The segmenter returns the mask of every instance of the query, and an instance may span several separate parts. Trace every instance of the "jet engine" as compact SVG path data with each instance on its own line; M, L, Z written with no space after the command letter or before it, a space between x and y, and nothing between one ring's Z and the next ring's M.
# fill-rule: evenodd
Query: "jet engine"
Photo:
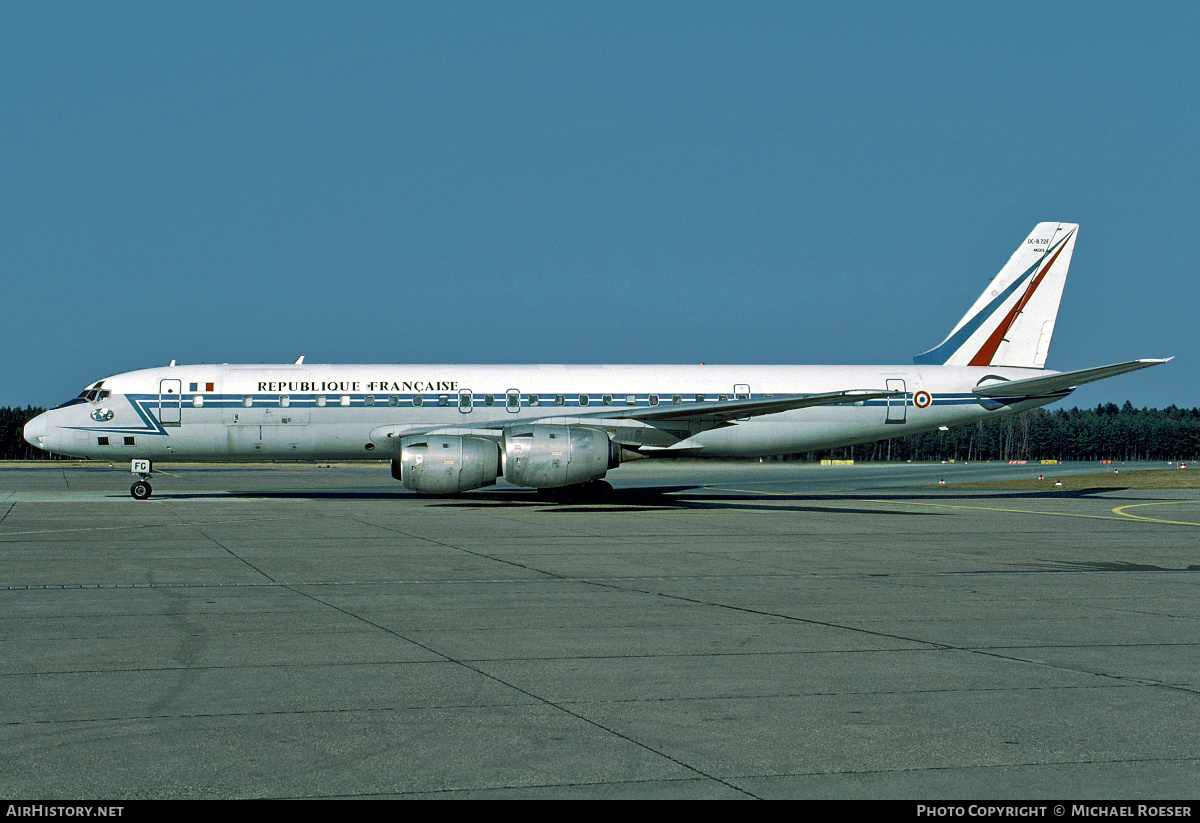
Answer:
M620 447L609 439L605 431L581 426L532 424L510 427L505 430L503 444L504 478L513 484L542 489L557 489L602 479L610 468L614 468L620 463Z
M406 437L401 440L401 455L392 461L392 475L407 488L422 494L453 494L495 484L499 472L501 459L498 443L492 440L476 437L427 435Z

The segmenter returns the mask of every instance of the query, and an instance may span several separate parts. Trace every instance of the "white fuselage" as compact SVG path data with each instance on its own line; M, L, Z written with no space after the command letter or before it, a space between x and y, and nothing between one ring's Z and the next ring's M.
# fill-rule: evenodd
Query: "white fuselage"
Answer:
M41 414L25 430L30 441L56 454L99 459L151 458L206 461L260 459L379 459L395 456L404 429L472 427L494 420L497 430L521 422L572 422L607 430L629 448L648 454L730 457L794 453L871 441L961 424L1049 403L1059 397L1025 400L1007 405L977 398L971 390L989 376L1016 380L1049 371L1003 367L936 366L508 365L195 365L154 368L115 375L93 385L103 391ZM838 391L850 388L899 391L892 397L767 414L708 429L606 419L595 412L654 406Z

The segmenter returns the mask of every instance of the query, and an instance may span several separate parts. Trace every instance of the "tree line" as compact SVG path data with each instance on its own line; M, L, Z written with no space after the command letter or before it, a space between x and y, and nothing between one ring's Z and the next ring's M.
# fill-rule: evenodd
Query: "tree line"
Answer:
M1121 408L1111 403L1098 405L1095 409L1038 409L988 419L941 432L933 431L848 447L786 456L782 459L800 460L839 459L908 461L952 460L961 461L1005 460L1196 460L1200 454L1200 408L1135 409L1128 400ZM22 435L24 424L45 409L31 407L0 407L0 460L47 459L51 456L25 442Z
M28 406L23 409L19 407L0 407L0 460L49 459L49 454L30 445L23 439L23 429L26 422L44 411L44 408Z
M1110 402L1091 409L1038 409L992 418L950 429L903 436L878 442L789 456L793 460L831 459L941 461L1022 460L1137 461L1196 460L1200 452L1200 408L1185 409L1172 405L1164 409L1135 409L1128 400L1121 408Z

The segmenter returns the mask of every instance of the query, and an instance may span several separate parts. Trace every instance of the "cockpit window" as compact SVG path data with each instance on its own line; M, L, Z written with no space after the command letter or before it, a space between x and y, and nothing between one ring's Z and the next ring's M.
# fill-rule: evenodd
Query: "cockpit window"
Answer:
M104 381L100 381L90 388L86 388L77 396L54 408L63 408L87 402L97 402L111 398L111 391L100 389Z
M84 403L90 400L88 395L92 392L86 389L76 397L69 400L55 407L56 408L64 408L75 405Z

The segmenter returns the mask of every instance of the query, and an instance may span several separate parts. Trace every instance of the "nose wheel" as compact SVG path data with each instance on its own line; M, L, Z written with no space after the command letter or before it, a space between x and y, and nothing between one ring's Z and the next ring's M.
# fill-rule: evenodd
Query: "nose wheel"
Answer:
M152 470L152 462L147 459L133 459L131 466L132 473L138 478L132 485L130 492L132 497L137 500L148 500L152 493L152 488L149 482Z

